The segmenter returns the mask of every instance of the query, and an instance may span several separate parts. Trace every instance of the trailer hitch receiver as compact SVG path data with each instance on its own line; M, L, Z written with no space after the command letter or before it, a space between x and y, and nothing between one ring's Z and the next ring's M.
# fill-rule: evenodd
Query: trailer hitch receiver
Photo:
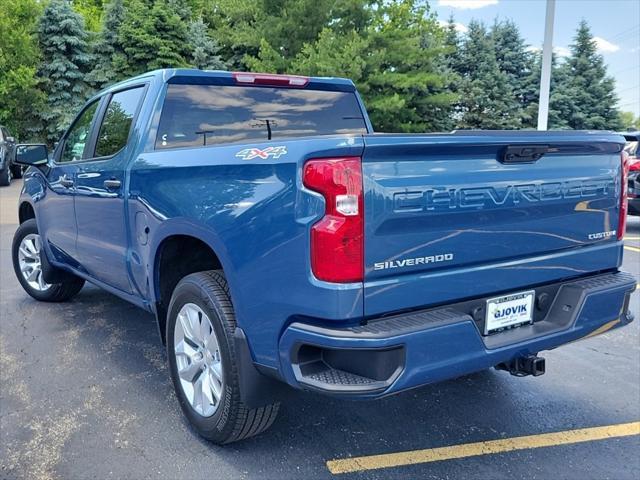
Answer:
M518 357L509 362L499 364L494 367L498 370L505 370L515 376L521 377L530 375L537 376L542 376L545 372L545 359L536 355L527 355L529 356Z

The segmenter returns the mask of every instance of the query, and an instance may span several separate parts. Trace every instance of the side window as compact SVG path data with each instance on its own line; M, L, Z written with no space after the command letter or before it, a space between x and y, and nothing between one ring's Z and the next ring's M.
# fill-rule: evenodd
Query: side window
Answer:
M83 153L90 134L92 122L98 106L99 101L97 99L85 109L76 120L70 130L65 140L64 146L59 161L61 163L74 161L82 159Z
M125 147L128 139L132 121L141 99L144 89L143 87L138 87L116 93L112 97L105 113L96 144L95 157L104 157L113 155Z

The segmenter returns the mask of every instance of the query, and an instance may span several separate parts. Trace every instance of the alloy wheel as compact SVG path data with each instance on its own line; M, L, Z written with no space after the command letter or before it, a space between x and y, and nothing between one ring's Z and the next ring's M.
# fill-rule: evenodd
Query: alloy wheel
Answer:
M209 317L201 308L192 303L186 303L180 310L177 316L174 329L174 354L181 387L184 394L193 409L203 417L211 417L216 411L220 403L224 389L223 366L218 340Z
M45 282L42 274L41 255L41 249L42 247L40 235L31 233L25 236L21 241L18 252L18 257L20 269L23 277L30 287L37 291L42 292L49 289L51 285Z

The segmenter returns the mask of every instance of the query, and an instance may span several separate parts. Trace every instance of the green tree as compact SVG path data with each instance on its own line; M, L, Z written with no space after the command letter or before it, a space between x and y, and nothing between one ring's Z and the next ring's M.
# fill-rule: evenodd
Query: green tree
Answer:
M444 43L444 33L426 4L417 0L403 0L380 5L376 10L373 24L369 31L371 46L370 58L377 59L374 63L375 67L369 79L366 97L368 101L373 124L382 131L418 132L448 130L455 96L448 89L451 79L446 67L445 57L448 49Z
M268 41L262 36L269 31L265 30L266 24L266 15L262 1L258 0L249 2L233 0L218 0L215 8L210 13L207 18L213 29L213 33L221 48L221 56L227 59L232 69L242 69L246 68L245 58L252 57L257 57L262 42L268 45Z
M592 129L605 129L618 130L622 128L616 105L618 101L615 91L615 80L607 74L603 57L597 53L597 48L587 23L583 20L579 25L571 49L571 54L557 71L558 75L557 86L552 96L553 102L561 112L561 119L559 124L550 123L551 128Z
M622 130L631 131L640 129L640 117L636 117L633 112L624 111L620 111L619 114L620 123L622 126Z
M462 45L458 72L461 76L460 98L459 109L461 117L458 123L461 128L486 129L516 129L521 127L521 114L519 105L506 73L500 70L497 58L494 40L483 23L473 21L468 24L468 32Z
M528 102L527 93L527 84L534 65L534 56L527 50L527 46L516 24L510 20L505 21L495 21L491 29L491 35L493 40L498 68L506 75L508 83L512 89L516 100L520 103L520 108L524 108Z
M122 23L118 31L118 41L124 52L124 61L115 66L116 73L124 77L137 75L150 70L171 67L176 68L189 66L187 59L188 53L187 27L177 10L176 3L168 0L128 0L127 5Z
M305 47L316 42L324 29L328 28L337 33L361 32L369 26L374 12L371 6L377 0L256 0L251 2L232 0L218 0L208 18L215 36L221 47L221 55L230 62L232 68L240 69L249 68L273 71L274 66L278 71L288 70L289 66Z
M118 72L127 69L123 67L126 63L126 56L122 45L118 37L118 33L123 21L125 13L125 8L122 0L113 0L106 6L103 18L103 22L97 40L93 46L93 50L94 66L92 70L87 76L87 81L94 87L98 89L102 88L123 78Z
M89 92L88 86L83 78L90 63L90 56L88 52L87 35L82 17L72 9L69 3L63 0L52 0L46 7L40 20L38 32L39 43L42 53L42 61L39 67L38 75L41 80L43 90L47 96L47 107L39 113L44 125L44 136L49 143L55 142L63 130L68 127L77 111L86 99Z
M461 60L460 56L461 44L461 39L456 27L454 16L450 16L444 28L444 43L446 50L446 61L449 69L453 71L461 71Z
M87 30L91 32L99 32L101 25L101 20L103 12L103 0L72 0L74 10L83 16Z
M4 0L0 12L0 123L8 128L10 132L21 140L34 139L34 135L38 130L38 119L34 113L42 109L44 97L40 90L36 71L40 55L37 42L37 20L42 10L41 4L36 0Z
M367 38L352 30L345 34L338 33L329 28L325 28L320 34L318 39L315 43L306 44L291 65L291 72L312 76L343 76L351 79L357 84L366 85L366 79L369 73L369 67L367 61L369 42Z
M189 44L191 52L191 60L194 66L199 69L221 70L226 68L226 64L221 58L219 54L220 48L216 40L210 37L207 31L207 26L200 16L198 19L190 23L189 27L188 36Z
M374 9L367 3L360 3L366 12L356 16L357 22L344 19L332 23L321 31L316 41L305 44L290 66L291 71L307 75L327 75L344 76L354 80L365 100L374 126L377 130L419 132L448 129L451 125L451 111L455 95L446 90L450 82L445 60L447 49L444 43L444 35L426 5L416 0L404 0L377 5ZM263 44L259 58L260 66L277 68L281 58L276 50L269 51Z
M533 129L537 128L539 101L542 57L541 51L537 51L532 54L533 60L533 65L528 75L524 80L523 97L524 108L522 114L522 127L526 129ZM569 128L563 118L563 113L570 105L570 99L563 96L561 92L558 92L557 87L564 75L563 71L559 69L558 60L556 55L552 54L551 76L550 83L550 97L548 115L548 125L556 129L564 129Z
M443 67L448 79L446 90L452 94L453 102L448 118L444 121L443 130L450 130L455 129L460 118L460 112L461 108L460 101L460 93L462 82L462 75L458 72L462 72L461 64L462 60L460 53L461 52L462 40L458 32L454 18L450 16L444 28L444 41L445 55Z

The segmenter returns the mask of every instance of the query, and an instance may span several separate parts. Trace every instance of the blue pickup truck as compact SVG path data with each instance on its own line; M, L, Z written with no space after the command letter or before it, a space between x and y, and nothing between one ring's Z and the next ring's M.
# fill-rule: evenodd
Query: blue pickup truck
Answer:
M629 300L637 282L621 270L626 202L624 137L608 132L456 132L440 134L375 134L353 82L345 79L168 69L152 72L112 86L89 100L50 156L45 145L27 144L17 146L17 161L29 166L19 201L19 224L12 251L16 276L28 294L40 301L66 301L78 293L86 280L154 314L181 408L200 435L216 443L229 443L257 434L272 425L288 386L351 399L371 399L493 367L518 376L544 374L545 363L539 352L630 323Z

